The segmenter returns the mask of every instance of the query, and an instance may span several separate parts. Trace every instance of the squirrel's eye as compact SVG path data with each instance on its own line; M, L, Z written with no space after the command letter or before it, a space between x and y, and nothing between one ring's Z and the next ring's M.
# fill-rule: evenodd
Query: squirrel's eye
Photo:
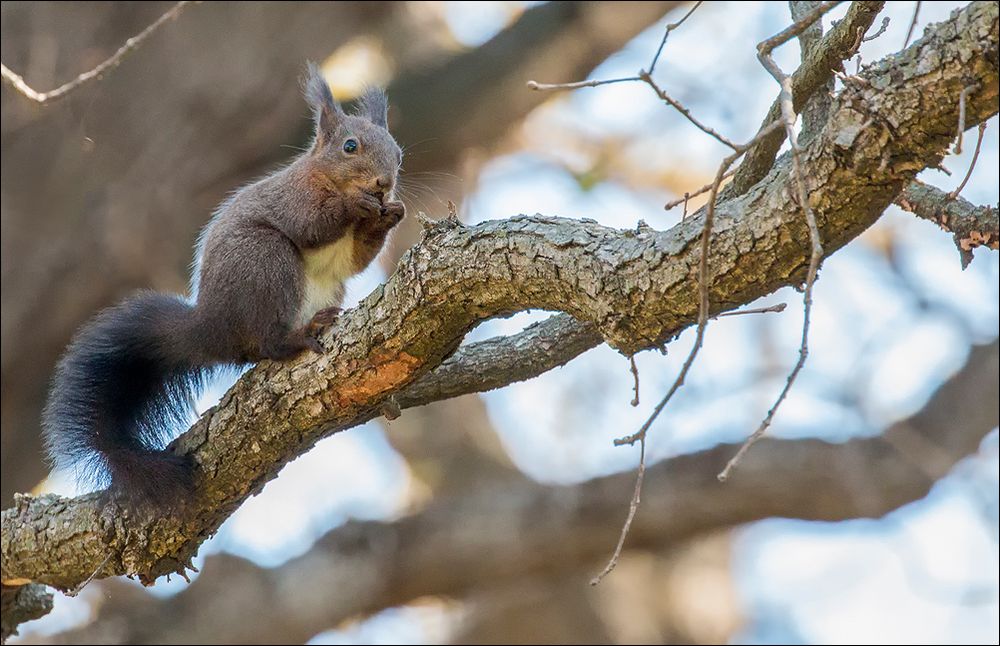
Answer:
M358 143L355 139L351 138L345 141L343 147L344 152L349 153L355 153L358 148Z

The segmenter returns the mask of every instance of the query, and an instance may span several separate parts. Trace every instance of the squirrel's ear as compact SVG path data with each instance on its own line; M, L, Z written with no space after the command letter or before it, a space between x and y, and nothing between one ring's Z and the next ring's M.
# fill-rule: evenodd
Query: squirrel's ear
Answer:
M337 125L344 115L342 108L333 97L329 87L315 63L309 61L303 84L304 94L307 102L313 111L316 130L316 146L322 145L335 132Z
M388 108L387 97L385 93L382 89L368 86L358 99L358 114L368 119L376 125L387 128L387 114Z

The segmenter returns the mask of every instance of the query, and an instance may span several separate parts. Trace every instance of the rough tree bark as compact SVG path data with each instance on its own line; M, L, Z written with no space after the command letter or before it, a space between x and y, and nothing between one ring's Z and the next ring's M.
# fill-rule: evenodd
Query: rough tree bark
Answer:
M447 221L433 228L403 260L390 280L344 318L336 337L326 337L327 354L280 365L263 363L243 378L221 401L173 445L175 450L191 454L201 467L197 491L185 515L169 518L132 518L111 507L100 507L94 494L70 500L53 496L19 498L14 508L3 511L3 581L32 581L67 589L93 575L133 574L148 582L160 574L183 569L202 541L249 495L258 490L282 465L323 436L374 417L385 398L427 374L455 350L465 332L482 319L528 308L561 310L590 325L611 345L626 353L660 345L696 320L699 215L664 233L642 228L617 232L586 221L524 216L467 228ZM872 66L834 102L828 121L804 150L802 161L813 207L828 254L847 243L869 226L921 169L939 162L950 141L958 115L957 95L972 79L983 88L968 99L966 125L972 126L997 112L997 5L977 1L934 28L905 52ZM788 185L789 160L782 158L755 187L718 205L712 251L710 290L714 311L732 308L784 286L801 283L809 252L808 233Z
M442 498L417 514L392 522L354 522L327 533L309 552L277 568L263 568L246 559L219 553L208 558L197 580L175 597L163 600L132 587L115 590L93 624L61 635L57 643L256 643L303 642L344 620L431 595L462 597L489 582L491 587L577 571L583 562L598 570L621 528L611 519L620 518L634 483L633 474L623 473L572 486L550 487L522 480L503 492L467 492ZM661 462L648 470L642 510L633 527L630 544L635 549L662 550L699 535L770 517L829 521L878 517L921 497L961 459L976 452L982 439L1000 423L1000 410L984 403L1000 398L1000 345L973 346L965 365L933 394L921 411L888 427L881 435L834 444L816 440L765 440L741 468L739 482L723 485L714 476L737 447L728 444ZM247 608L254 608L254 621L244 620ZM286 594L290 588L306 588L299 594Z

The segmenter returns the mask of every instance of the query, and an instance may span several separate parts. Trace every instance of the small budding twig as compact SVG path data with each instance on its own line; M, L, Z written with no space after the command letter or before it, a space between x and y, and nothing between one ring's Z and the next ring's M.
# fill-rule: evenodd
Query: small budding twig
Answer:
M675 23L671 23L666 26L664 35L652 60L649 66L648 73L652 74L669 36L672 31L680 26L703 4L703 0L699 0L680 20Z
M630 403L632 407L636 407L640 404L639 391L639 374L634 355L629 357L630 365L630 370L634 379L634 397Z
M904 50L908 46L916 26L922 2L919 0L916 3L913 15L906 36L903 46Z
M537 91L545 91L568 90L606 85L616 83L637 81L640 80L638 76L603 80L590 80L566 83L549 84L547 83L539 83L533 80L529 80L526 84L529 89Z
M957 128L956 142L953 148L952 153L956 155L961 154L962 150L963 137L965 129L966 111L966 102L968 94L979 90L979 84L973 84L962 89L959 95L959 114Z
M714 184L714 181L705 185L693 192L686 192L683 197L669 202L664 205L664 210L670 210L683 203L685 203L691 198L702 194L710 190ZM724 173L723 180L727 179L733 175L736 171L736 169L732 169Z
M127 55L136 49L153 33L161 26L169 20L179 15L189 4L198 4L189 0L184 0L179 2L154 22L137 35L130 38L110 57L91 70L81 74L74 79L48 92L39 92L30 87L22 78L0 62L0 74L12 87L25 97L41 105L53 102L64 97L90 80L101 77L105 72L118 66Z
M952 191L947 196L953 200L959 195L966 185L970 178L979 156L987 125L986 121L979 123L978 130L978 136L976 145L969 168L965 176L959 185Z
M609 561L603 570L589 581L591 586L596 586L615 568L618 562L627 536L639 505L645 470L645 437L640 442L640 458L636 482L627 517L620 534L619 540Z
M717 314L714 318L751 314L774 313L779 313L784 311L787 307L786 303L780 303L772 306L734 311Z
M881 24L878 30L873 34L869 36L862 38L862 42L868 42L874 40L883 34L886 30L890 23L890 17L883 17Z

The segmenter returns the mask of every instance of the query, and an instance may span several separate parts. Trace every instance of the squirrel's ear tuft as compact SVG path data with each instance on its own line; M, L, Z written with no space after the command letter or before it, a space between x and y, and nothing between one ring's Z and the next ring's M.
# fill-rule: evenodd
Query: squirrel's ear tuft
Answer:
M320 146L331 137L344 113L340 105L333 97L329 87L318 67L314 62L308 62L306 73L302 82L305 99L313 111L316 130L316 145Z
M388 106L387 97L384 91L380 88L368 86L358 99L358 114L368 119L376 125L387 128L387 118Z

